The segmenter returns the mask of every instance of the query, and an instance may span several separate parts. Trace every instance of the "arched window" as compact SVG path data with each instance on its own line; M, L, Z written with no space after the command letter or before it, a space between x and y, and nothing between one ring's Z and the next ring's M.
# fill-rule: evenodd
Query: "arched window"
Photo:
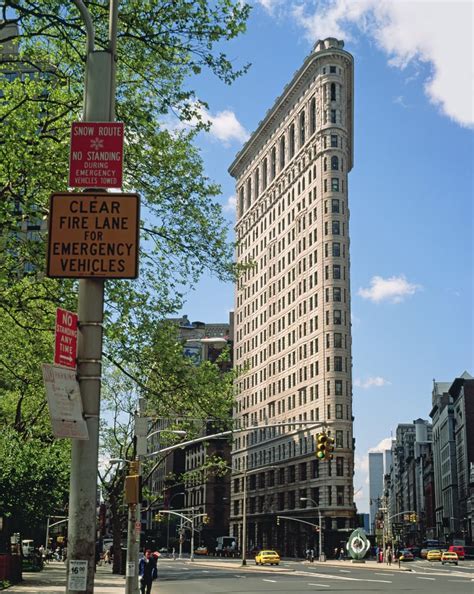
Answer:
M254 179L254 188L255 198L257 198L259 194L260 190L260 176L259 167L256 168Z
M239 191L239 215L242 216L244 211L244 190L242 186Z
M262 170L262 186L263 190L265 190L267 186L268 176L268 162L266 157L263 161Z
M280 170L282 170L285 166L285 138L283 135L280 139L279 148L279 160Z
M251 180L250 178L247 180L246 205L247 210L251 205L252 201L251 198Z
M300 147L304 145L305 141L305 113L306 112L302 111L299 117L299 145Z
M289 156L290 160L294 155L295 153L295 128L294 124L291 124L289 132Z
M275 179L276 173L276 149L274 146L271 151L270 161L270 170L271 180Z
M310 135L314 134L316 130L316 102L314 96L310 104Z
M336 85L335 83L331 83L330 88L331 101L336 101Z
M339 168L339 160L337 156L332 156L331 159L331 170L338 170Z

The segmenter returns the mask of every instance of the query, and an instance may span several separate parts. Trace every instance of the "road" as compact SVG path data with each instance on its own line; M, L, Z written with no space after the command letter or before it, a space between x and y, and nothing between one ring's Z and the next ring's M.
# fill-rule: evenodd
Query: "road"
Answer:
M292 561L283 561L280 567L255 567L251 561L246 568L242 568L239 562L199 559L192 563L188 561L161 559L159 563L159 581L152 594L251 594L270 592L276 594L296 594L312 592L358 592L365 593L392 592L424 592L450 594L458 593L469 594L474 593L474 562L465 562L459 566L445 566L420 560L402 566L407 571L400 571L396 566L391 569L384 567L357 567L348 563L315 565Z

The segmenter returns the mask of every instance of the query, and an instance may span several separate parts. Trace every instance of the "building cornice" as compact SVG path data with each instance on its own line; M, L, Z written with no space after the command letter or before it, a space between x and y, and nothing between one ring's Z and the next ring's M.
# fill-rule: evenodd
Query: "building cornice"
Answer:
M353 87L353 56L342 48L342 42L337 42L340 47L330 47L326 49L314 51L307 57L301 68L297 70L291 82L286 85L282 94L276 100L273 107L269 109L265 117L260 123L249 139L238 153L227 171L234 177L238 179L255 154L259 152L274 132L289 110L301 96L301 92L307 85L317 69L321 60L330 56L339 56L349 62L351 67L351 79L349 88ZM317 42L316 47L320 46L321 42ZM351 137L351 147L354 145ZM351 149L351 163L352 161L352 147ZM350 105L351 111L354 105Z

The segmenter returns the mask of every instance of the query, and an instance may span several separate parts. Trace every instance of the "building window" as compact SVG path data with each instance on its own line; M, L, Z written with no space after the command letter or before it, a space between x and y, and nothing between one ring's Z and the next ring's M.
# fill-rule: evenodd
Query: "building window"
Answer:
M268 162L266 157L263 161L262 172L262 186L263 190L265 190L267 186L268 176Z
M335 407L335 411L336 419L342 419L343 417L343 415L342 404L336 404Z
M341 310L334 310L333 315L333 321L335 325L341 325L342 323L342 314Z
M337 156L332 156L331 159L331 170L338 170L339 168L339 160Z
M332 506L332 487L330 486L327 487L328 491L328 506Z
M323 163L323 171L326 172L327 170L327 158L324 158Z
M251 187L251 180L250 177L247 181L247 197L246 195L247 200L246 201L247 209L250 208L252 202Z
M314 134L316 130L316 102L314 97L313 97L310 103L310 135Z
M331 181L331 190L334 191L339 191L339 178L332 178Z
M338 136L336 135L331 135L330 138L330 143L332 148L337 148L338 146Z
M330 73L332 74L336 74L336 66L330 66Z
M336 111L335 109L331 109L330 112L330 122L332 123L336 123Z
M333 242L332 245L332 256L335 257L339 257L341 254L340 245L341 244L337 242Z
M333 301L336 302L341 302L342 293L340 287L334 287L333 290Z
M300 147L304 145L305 141L305 115L304 111L302 111L299 117L299 145Z
M344 474L344 458L342 457L337 457L336 460L336 476L343 476Z
M314 478L319 478L319 460L315 459L311 461L311 478L316 479Z
M240 480L241 479L237 478L235 479L234 480L234 492L237 493L239 492Z
M283 135L280 139L279 154L280 170L282 170L285 166L285 138Z
M342 356L335 356L334 359L334 371L341 372L343 371L342 360Z
M343 384L342 380L335 380L335 395L337 395L342 396ZM343 418L342 415L342 403L341 405L337 405L335 406L340 406L340 414L341 416L336 418Z
M332 223L332 234L335 235L339 235L340 233L340 222L336 220L333 220Z
M270 170L271 180L275 179L276 173L276 149L274 146L271 151L271 157Z
M306 463L301 463L299 466L299 479L300 481L304 481L307 480L307 467Z
M344 486L339 485L336 487L336 491L337 505L339 506L343 506L344 504Z
M324 192L327 192L327 179L324 179Z
M257 198L259 194L260 190L260 178L259 180L260 172L258 167L256 168L254 179L254 188L255 198Z
M284 493L278 493L278 509L281 510L285 509L284 500Z
M314 503L311 503L311 507L312 506L316 505L319 506L320 500L320 489L319 487L315 487L311 489L311 499L312 499Z
M339 199L331 199L331 212L335 214L340 212L340 208Z
M341 266L339 265L333 265L333 279L335 279L337 280L341 278Z
M295 493L294 491L290 491L288 494L288 509L294 509L295 507Z
M295 466L293 465L288 467L288 482L291 483L295 482L296 478Z
M241 217L244 211L244 189L242 188L240 188L239 193L239 213Z
M239 508L240 500L234 500L234 516L239 515Z
M334 348L342 348L342 334L340 333L334 333Z
M289 156L290 160L294 155L295 153L295 128L294 124L291 124L289 132Z
M330 91L331 101L336 101L336 85L335 83L331 83L330 87Z
M284 468L280 468L279 471L279 483L280 485L285 484L285 470Z
M343 448L343 431L341 430L336 430L335 445L339 448Z

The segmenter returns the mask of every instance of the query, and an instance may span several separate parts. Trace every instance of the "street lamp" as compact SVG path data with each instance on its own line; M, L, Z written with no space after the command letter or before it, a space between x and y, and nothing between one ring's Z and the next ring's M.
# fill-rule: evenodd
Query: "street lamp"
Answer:
M318 503L312 499L307 497L300 497L300 501L307 501L314 505L317 509L318 513L319 531L319 561L321 562L326 560L323 551L322 553L323 530L321 510Z

